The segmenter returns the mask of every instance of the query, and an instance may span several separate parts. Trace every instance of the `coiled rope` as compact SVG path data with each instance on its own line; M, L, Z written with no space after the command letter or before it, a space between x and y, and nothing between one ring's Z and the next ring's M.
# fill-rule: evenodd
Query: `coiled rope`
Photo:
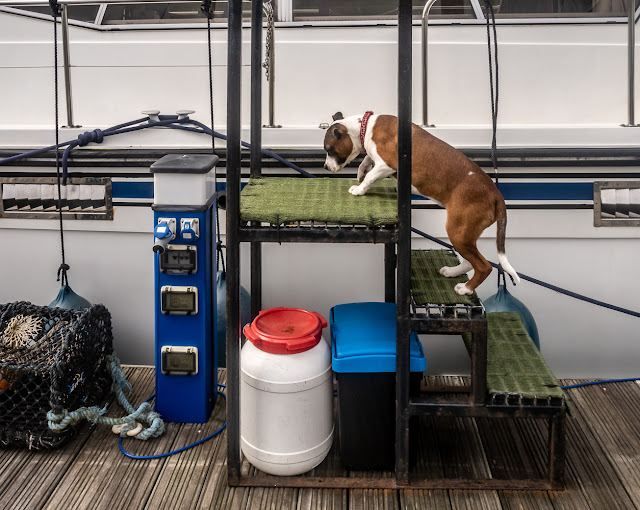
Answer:
M149 402L145 401L135 410L126 397L125 391L131 393L131 386L126 379L122 371L119 359L114 355L108 355L107 360L108 367L113 381L112 388L120 404L128 414L120 418L106 417L107 407L101 408L97 406L83 407L74 411L62 410L59 414L52 411L47 412L48 425L51 430L61 431L84 420L88 420L95 424L116 425L123 426L120 432L121 437L127 436L127 432L136 428L136 422L146 425L141 432L134 436L136 439L143 440L160 436L165 431L165 425L159 414L155 412Z

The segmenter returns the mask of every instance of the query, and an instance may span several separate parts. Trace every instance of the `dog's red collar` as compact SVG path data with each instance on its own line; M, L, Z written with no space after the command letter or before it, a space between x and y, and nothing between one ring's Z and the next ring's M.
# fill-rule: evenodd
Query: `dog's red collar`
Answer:
M370 117L374 113L371 111L366 111L361 121L360 135L360 139L361 145L366 156L367 152L365 146L364 140L368 121Z

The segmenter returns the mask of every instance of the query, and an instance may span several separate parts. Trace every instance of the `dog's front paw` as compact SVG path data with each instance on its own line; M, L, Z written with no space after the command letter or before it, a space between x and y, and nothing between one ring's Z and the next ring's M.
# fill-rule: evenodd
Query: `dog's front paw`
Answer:
M360 186L359 186L354 185L349 188L349 193L355 196L361 196L365 194L364 190L361 189Z
M459 283L454 287L454 291L459 295L470 295L474 292L473 291L467 288L465 283Z

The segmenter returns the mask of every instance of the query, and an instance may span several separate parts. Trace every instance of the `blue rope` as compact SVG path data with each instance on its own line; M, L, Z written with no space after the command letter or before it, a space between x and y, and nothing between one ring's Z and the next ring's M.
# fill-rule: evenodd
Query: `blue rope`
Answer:
M225 421L222 426L213 433L191 444L172 451L160 454L142 456L138 456L130 453L125 450L122 441L122 434L119 438L119 448L124 455L132 459L139 460L149 460L163 458L185 451L203 443L213 438L223 431L226 428L227 422ZM217 394L222 396L226 401L226 395L218 390ZM145 401L146 403L155 396L155 394ZM226 388L226 385L222 384L218 384L218 386Z
M84 146L92 142L101 143L105 137L136 131L150 127L167 127L175 129L180 129L201 134L206 134L227 141L227 136L211 129L206 125L188 118L178 120L177 116L171 115L161 115L159 121L152 121L146 118L140 119L108 128L104 130L97 129L93 131L82 133L77 139L58 144L57 147L68 147L63 154L62 163L63 172L62 177L65 184L68 176L68 158L72 149L78 146ZM263 155L275 159L286 166L309 178L317 177L275 153L266 149L262 149ZM17 160L37 155L56 148L56 145L16 155L0 160L0 166ZM242 147L251 148L249 142L241 141ZM190 123L201 129L181 125ZM146 119L147 123L141 125Z
M68 168L67 163L69 155L72 149L78 146L85 146L92 142L101 143L106 136L112 136L137 131L151 127L164 127L176 123L182 123L189 122L188 118L178 120L176 116L166 116L171 118L158 121L154 121L147 119L149 121L144 124L132 125L134 121L131 123L125 123L122 127L110 128L104 131L98 129L78 135L77 139L69 143L63 154L62 163L63 172L62 174L63 184L66 184L66 180L68 176Z
M570 385L565 386L561 386L561 389L568 389L600 384L611 383L625 382L636 381L640 380L640 378L627 378L623 379L615 379L587 382Z
M33 150L6 158L0 160L0 165L8 164L14 161L35 156L56 149L56 144L50 146ZM117 130L149 120L145 117L140 119L117 125L103 130L103 133L110 133ZM76 140L69 141L58 144L59 149L75 142Z
M266 149L262 149L261 151L263 155L275 159L284 165L296 171L306 177L311 178L317 177L275 153ZM212 131L209 127L197 121L192 120L191 123L203 129L208 134L211 136L211 132L216 137L226 141L228 137L216 131ZM246 148L250 148L252 146L247 142L241 140L241 145Z

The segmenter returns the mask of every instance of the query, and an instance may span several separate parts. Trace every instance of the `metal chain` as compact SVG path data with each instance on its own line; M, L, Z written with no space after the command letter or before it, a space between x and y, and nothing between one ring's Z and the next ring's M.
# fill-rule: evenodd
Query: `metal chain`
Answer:
M266 47L265 52L265 59L262 65L265 69L266 79L270 81L271 60L270 58L272 45L273 43L275 26L274 13L273 0L265 0L263 4L263 11L266 17L267 21Z

